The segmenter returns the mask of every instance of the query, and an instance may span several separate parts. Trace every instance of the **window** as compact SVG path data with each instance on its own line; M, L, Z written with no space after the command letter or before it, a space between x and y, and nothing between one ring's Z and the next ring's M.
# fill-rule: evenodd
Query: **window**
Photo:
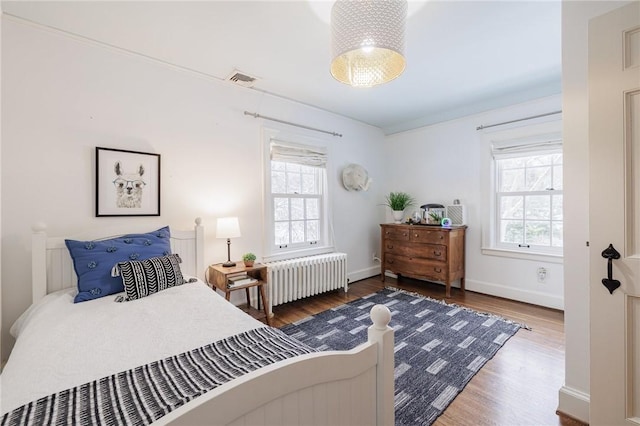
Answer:
M281 258L294 257L326 251L329 244L328 232L326 164L327 160L326 150L322 147L296 144L270 139L268 145L268 172L266 178L266 213L267 245L266 250L269 261Z
M561 254L563 245L563 203L562 180L562 161L561 140L533 142L528 141L493 143L493 151L495 178L495 210L494 225L495 247L502 249L551 254Z
M273 243L279 248L286 248L298 245L310 245L317 244L320 239L320 226L322 195L322 187L320 183L322 172L321 168L280 161L271 161L271 192L273 208L274 238Z

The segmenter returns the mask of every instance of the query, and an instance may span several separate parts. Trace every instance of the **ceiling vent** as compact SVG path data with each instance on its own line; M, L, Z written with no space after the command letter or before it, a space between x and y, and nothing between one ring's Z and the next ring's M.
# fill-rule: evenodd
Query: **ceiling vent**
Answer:
M226 80L237 85L244 87L253 87L255 82L258 79L235 69L232 73L227 76Z

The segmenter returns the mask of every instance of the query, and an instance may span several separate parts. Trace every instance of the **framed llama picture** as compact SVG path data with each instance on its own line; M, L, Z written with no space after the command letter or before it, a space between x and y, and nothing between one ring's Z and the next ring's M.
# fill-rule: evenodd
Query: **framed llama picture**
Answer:
M96 163L96 217L117 216L160 216L160 154L96 147L95 157Z

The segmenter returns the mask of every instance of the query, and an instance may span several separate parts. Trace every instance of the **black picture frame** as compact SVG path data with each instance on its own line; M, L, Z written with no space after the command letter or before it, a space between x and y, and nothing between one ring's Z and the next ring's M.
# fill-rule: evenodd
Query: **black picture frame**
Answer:
M95 153L96 217L133 216L160 216L160 208L161 158L159 154L100 147L96 147Z

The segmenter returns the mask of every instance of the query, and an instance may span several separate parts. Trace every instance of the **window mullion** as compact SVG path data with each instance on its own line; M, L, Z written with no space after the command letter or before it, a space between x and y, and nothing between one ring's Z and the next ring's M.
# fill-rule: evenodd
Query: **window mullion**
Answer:
M293 244L292 239L292 234L293 230L292 223L292 199L291 195L288 195L288 201L289 199L288 206L288 226L289 230L288 237L288 242L289 244Z
M308 221L307 214L307 199L309 199L305 197L304 199L303 197L303 224L304 240L308 245L309 241L307 230L307 219Z

